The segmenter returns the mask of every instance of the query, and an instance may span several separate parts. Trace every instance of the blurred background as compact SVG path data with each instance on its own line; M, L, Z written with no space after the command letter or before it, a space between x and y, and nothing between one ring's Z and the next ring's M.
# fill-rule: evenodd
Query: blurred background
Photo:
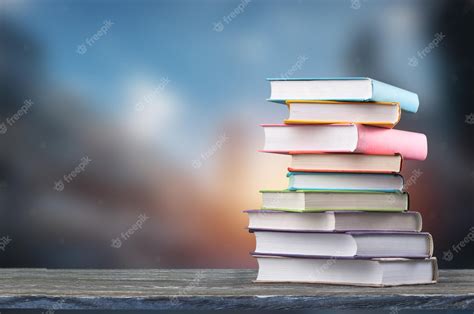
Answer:
M260 188L285 188L289 157L258 153L264 139L260 123L280 123L287 115L286 107L265 101L270 92L266 77L366 76L419 93L420 109L416 114L404 113L397 128L426 133L429 141L429 156L426 162L405 161L403 176L417 176L416 182L407 188L411 196L411 209L422 212L425 231L433 233L436 255L442 268L471 268L474 264L474 197L474 152L473 59L474 1L395 1L391 0L287 1L230 0L226 1L76 0L1 0L0 11L0 267L99 268L256 267L255 261L247 254L254 249L254 237L246 232L247 218L242 210L260 207ZM462 242L464 246L456 252L452 247ZM454 256L442 258L449 249Z

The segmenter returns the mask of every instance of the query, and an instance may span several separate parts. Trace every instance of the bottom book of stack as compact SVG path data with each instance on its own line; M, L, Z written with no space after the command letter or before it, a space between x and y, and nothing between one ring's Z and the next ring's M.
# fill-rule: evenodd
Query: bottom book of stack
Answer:
M416 259L392 258L366 258L342 257L297 257L262 255L254 254L258 261L259 267L257 282L291 282L336 284L370 286L391 286L417 284L430 284L436 282L437 278L437 265L436 258Z

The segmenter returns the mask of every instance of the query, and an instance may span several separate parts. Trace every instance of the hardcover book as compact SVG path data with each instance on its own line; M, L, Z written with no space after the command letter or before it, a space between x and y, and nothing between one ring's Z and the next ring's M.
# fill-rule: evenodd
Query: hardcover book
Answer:
M328 257L330 258L301 258L274 256L265 256L253 255L258 259L259 268L256 282L284 282L307 283L316 283L348 285L382 287L389 286L409 285L418 284L431 284L436 282L438 278L437 258L421 259L385 258L361 259Z
M288 100L324 100L349 101L398 102L403 110L411 112L417 112L419 105L418 94L366 77L341 77L339 78L290 78L286 79L278 78L269 78L271 89L270 101L279 102L284 102Z
M333 172L366 173L398 173L401 171L403 160L401 155L370 155L351 153L328 153L310 154L291 154L291 166L287 169L291 172Z
M399 122L401 115L400 107L398 103L380 102L347 102L325 101L295 100L288 100L286 103L289 109L289 118L285 120L285 124L343 124L354 123L384 127L388 128L392 128Z
M312 191L300 190L296 191L282 190L273 191L271 190L265 190L260 192L262 193L262 209L267 209L300 212L315 212L339 210L348 210L352 211L356 210L371 211L407 211L409 204L409 198L407 193L364 192L333 191L329 192L323 191Z
M285 153L316 153L327 152L331 153L338 152L354 152L367 154L388 155L400 154L406 159L422 160L426 159L428 149L426 135L419 133L352 124L342 125L282 125L263 125L265 132L265 141L264 152Z
M392 232L360 231L336 232L282 231L270 230L249 229L255 233L256 241L256 248L253 254L260 255L301 256L316 256L329 257L333 256L344 257L356 257L360 258L381 257L426 258L432 256L433 250L433 242L430 234L422 232Z
M406 212L375 212L351 211L306 212L302 213L268 210L245 210L249 217L249 229L271 230L294 231L400 231L417 232L421 231L422 225L422 220L421 215L417 212L410 211Z
M404 185L404 181L402 175L392 174L375 174L353 173L322 173L300 172L289 172L287 175L289 179L289 185L288 190L305 190L328 191L367 191L390 192L402 192Z

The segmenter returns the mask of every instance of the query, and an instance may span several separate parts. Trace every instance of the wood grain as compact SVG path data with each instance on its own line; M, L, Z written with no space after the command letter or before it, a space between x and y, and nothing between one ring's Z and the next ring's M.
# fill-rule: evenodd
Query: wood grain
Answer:
M183 269L117 270L57 270L35 269L1 269L0 274L0 308L38 308L47 310L70 309L232 309L393 309L399 310L408 309L474 309L474 270L441 270L439 283L434 285L407 286L382 288L336 286L311 284L257 284L252 282L256 276L256 270L218 269L192 270Z

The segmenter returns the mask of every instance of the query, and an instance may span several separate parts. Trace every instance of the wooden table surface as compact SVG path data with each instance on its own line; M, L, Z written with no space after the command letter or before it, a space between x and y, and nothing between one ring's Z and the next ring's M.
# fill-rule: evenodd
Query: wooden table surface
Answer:
M252 282L256 276L256 270L241 269L169 270L164 269L142 270L57 270L35 269L1 269L0 274L0 309L29 308L49 310L68 309L203 309L383 309L395 311L406 309L457 309L474 310L474 270L441 270L439 284L382 288L357 287L311 284L257 284Z

